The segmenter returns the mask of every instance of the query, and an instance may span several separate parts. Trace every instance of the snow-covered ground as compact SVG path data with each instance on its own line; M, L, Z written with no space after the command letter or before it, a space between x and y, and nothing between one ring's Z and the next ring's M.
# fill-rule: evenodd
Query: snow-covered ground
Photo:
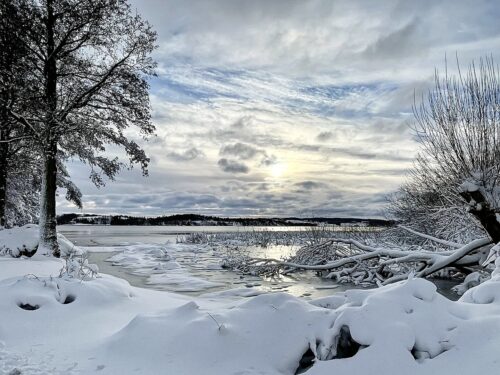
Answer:
M494 275L492 279L466 292L459 301L453 302L437 293L434 284L422 279L411 279L374 290L352 290L309 302L284 293L270 293L244 298L242 291L210 293L202 297L192 298L173 293L131 287L125 280L102 274L88 281L59 276L63 261L47 258L13 258L5 256L0 258L0 374L294 374L298 369L312 375L382 373L387 374L497 374L500 366L500 275Z

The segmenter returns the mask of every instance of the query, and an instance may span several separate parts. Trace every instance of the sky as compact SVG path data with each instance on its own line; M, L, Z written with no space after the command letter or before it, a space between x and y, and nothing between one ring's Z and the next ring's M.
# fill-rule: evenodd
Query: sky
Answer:
M483 56L495 55L500 46L500 1L418 1L374 0L358 1L308 0L133 0L131 4L158 32L158 50L153 54L158 64L158 76L149 82L156 136L140 142L150 158L149 177L144 178L137 169L123 171L115 180L98 189L89 181L89 169L75 160L67 168L84 195L84 213L130 214L151 216L190 213L224 216L383 217L386 198L403 183L419 148L411 129L414 98L418 101L432 87L434 69L444 70L446 57L451 73L458 55L462 67ZM80 212L59 194L58 213Z

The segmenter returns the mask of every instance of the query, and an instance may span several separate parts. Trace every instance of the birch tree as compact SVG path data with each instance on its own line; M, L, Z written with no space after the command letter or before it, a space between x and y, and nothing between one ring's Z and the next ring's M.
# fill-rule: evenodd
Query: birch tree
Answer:
M104 176L112 179L125 164L116 157L109 157L106 153L108 145L120 146L129 157L129 165L138 164L146 175L149 160L138 144L124 132L131 125L138 127L143 137L152 134L155 129L151 122L147 77L154 74L155 64L150 55L155 47L156 34L151 28L130 6L126 0L20 0L20 11L25 29L16 38L30 52L29 64L39 91L36 97L38 101L29 115L11 110L9 114L19 123L28 128L42 156L42 181L39 224L40 228L40 238L39 251L59 256L56 228L56 193L58 182L58 172L63 162L70 158L76 158L89 165L91 179L98 186L104 185Z

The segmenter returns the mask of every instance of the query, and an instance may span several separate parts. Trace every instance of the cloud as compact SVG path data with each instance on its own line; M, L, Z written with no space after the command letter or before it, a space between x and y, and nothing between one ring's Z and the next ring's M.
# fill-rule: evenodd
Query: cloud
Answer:
M277 163L277 157L274 155L269 155L265 150L255 147L251 145L238 142L239 143L231 144L222 147L219 152L220 155L223 155L235 157L241 160L250 160L255 158L260 155L261 158L258 166L269 166Z
M245 173L243 174L249 173L249 169L247 165L233 160L229 160L225 158L221 158L218 162L219 167L225 172L230 173Z
M254 158L256 155L264 153L264 151L250 145L238 142L238 143L228 145L224 146L220 149L220 155L226 155L236 157L242 160L246 160Z
M412 118L413 100L431 89L434 67L443 68L445 54L452 55L457 52L463 65L480 56L500 50L499 4L491 0L400 1L262 0L247 1L233 0L130 0L157 31L159 48L154 56L158 63L158 76L150 81L151 104L158 137L142 144L151 159L148 181L141 178L140 170L125 171L103 189L98 190L88 181L88 169L75 160L68 167L73 179L82 190L87 208L123 213L149 214L167 212L192 212L239 215L357 215L368 216L379 215L384 203L381 197L396 189L403 180L418 147L407 124ZM58 212L76 210L59 197ZM284 166L278 178L272 164ZM110 153L124 157L111 146ZM131 128L129 133L140 139Z
M243 129L247 128L252 125L253 120L254 120L253 116L243 116L234 122L231 126L232 128L239 129Z
M171 152L167 154L167 158L168 157L177 161L190 161L201 157L205 157L205 156L204 152L200 150L195 147L193 147L181 152Z
M317 189L324 188L327 186L325 183L312 181L308 180L309 181L304 181L295 183L294 185L301 188L305 190L313 190Z
M260 162L261 167L262 166L267 166L267 167L277 163L278 161L276 156L274 155L269 155L265 154Z
M316 136L316 140L322 142L330 140L334 138L335 138L333 132L329 131L323 131Z
M381 208L385 203L386 192L375 193L371 190L357 191L351 187L347 189L342 186L315 180L268 182L242 180L232 177L223 181L219 187L198 185L194 190L195 185L191 184L191 188L184 191L172 184L173 189L169 190L154 188L159 183L153 179L145 182L140 180L137 184L126 183L125 188L119 184L111 185L105 190L94 189L93 193L84 195L85 213L100 213L146 215L166 215L191 212L204 214L233 216L239 215L288 216L355 216L368 217L381 216ZM74 207L64 201L59 201L58 212L75 212ZM138 177L125 176L127 181L139 181ZM176 177L170 176L166 179L176 183ZM158 181L165 181L165 176L159 176ZM349 176L342 176L342 181L349 180ZM364 176L364 180L371 180L371 176Z
M382 35L373 43L367 46L363 52L363 54L369 59L379 59L388 60L402 57L407 58L414 55L420 55L426 50L425 46L430 44L425 38L418 38L419 27L421 23L418 18L415 18L400 28L390 32L386 35Z

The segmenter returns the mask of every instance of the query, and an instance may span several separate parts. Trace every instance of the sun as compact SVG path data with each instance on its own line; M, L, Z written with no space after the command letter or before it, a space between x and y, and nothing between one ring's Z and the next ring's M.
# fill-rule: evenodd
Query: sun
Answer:
M286 164L281 162L279 162L271 165L270 164L269 171L270 175L274 178L279 178L283 176L287 169L288 168Z

